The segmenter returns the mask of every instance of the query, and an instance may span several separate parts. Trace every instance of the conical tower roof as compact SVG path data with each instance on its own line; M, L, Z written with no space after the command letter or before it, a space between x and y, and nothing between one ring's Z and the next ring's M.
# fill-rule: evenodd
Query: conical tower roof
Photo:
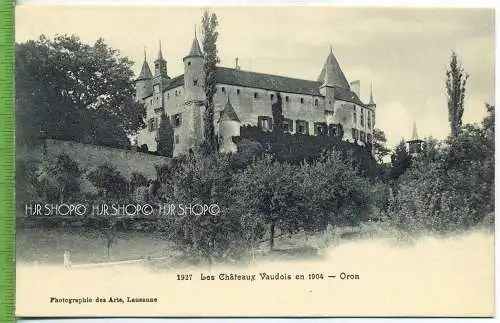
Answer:
M203 56L200 45L199 44L196 33L196 26L195 29L195 33L194 37L189 54L185 57L203 57Z
M144 49L144 59L140 74L138 78L138 80L152 79L152 73L146 59L146 53Z
M410 142L417 141L421 141L418 136L417 131L417 127L415 121L413 124L412 135L410 140L409 140Z
M159 40L159 47L158 56L156 60L157 61L164 61L163 55L162 53L162 49L161 40Z
M327 86L335 86L347 89L351 89L350 88L349 84L342 70L341 69L339 64L333 53L331 46L330 48L330 52L325 62L321 72L317 80L317 81L322 83Z
M219 121L220 122L227 120L231 121L235 121L240 122L240 121L235 111L230 102L229 96L228 94L228 98L224 108L221 113Z
M373 97L373 93L372 84L370 84L370 97L368 105L375 105L375 103Z

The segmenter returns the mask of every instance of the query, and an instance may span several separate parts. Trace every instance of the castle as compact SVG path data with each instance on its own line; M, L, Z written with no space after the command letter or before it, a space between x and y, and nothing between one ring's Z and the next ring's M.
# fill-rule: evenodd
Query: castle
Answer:
M236 146L232 139L240 135L240 126L257 126L266 131L272 131L273 123L272 105L280 99L282 106L283 130L290 133L299 133L311 135L337 135L342 131L344 140L357 143L362 146L372 142L373 132L376 116L376 107L371 90L368 104L360 100L360 81L354 81L349 84L330 46L330 51L316 81L299 79L242 70L238 65L237 59L235 68L216 67L216 92L214 96L214 114L215 132L219 141L219 152L236 152ZM189 53L183 58L184 74L171 78L167 71L167 61L162 57L161 42L158 56L154 62L154 73L152 73L145 56L139 76L136 81L136 99L144 103L147 110L147 127L139 132L136 139L136 145L147 144L149 151L156 151L156 140L160 117L163 111L168 116L174 129L174 156L185 153L190 149L199 146L203 140L203 116L205 108L204 74L203 67L204 57L198 40L195 34Z

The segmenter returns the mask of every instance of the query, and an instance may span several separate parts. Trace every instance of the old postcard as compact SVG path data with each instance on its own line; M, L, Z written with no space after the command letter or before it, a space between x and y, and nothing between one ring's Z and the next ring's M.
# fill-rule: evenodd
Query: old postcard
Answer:
M487 317L494 315L494 221L495 13L493 9L397 8L322 6L218 6L214 7L146 6L49 6L21 5L16 7L15 64L16 157L16 315L26 317L54 316L216 317L433 316Z

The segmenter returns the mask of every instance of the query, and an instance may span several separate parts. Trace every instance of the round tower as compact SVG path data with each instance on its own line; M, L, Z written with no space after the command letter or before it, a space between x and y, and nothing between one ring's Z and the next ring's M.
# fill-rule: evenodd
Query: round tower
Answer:
M140 74L136 81L135 80L136 98L138 101L142 100L146 97L152 95L153 90L152 79L152 74L146 58L146 53L144 49L144 61L141 70Z
M204 102L205 96L203 85L204 81L203 72L203 66L204 58L198 41L195 32L195 36L192 44L191 49L188 55L183 58L184 66L184 83L185 103L193 102L198 103Z
M240 128L241 124L239 119L235 111L230 102L229 94L224 108L221 112L219 120L219 129L218 133L219 143L219 153L237 153L237 146L233 139L235 137L240 137Z

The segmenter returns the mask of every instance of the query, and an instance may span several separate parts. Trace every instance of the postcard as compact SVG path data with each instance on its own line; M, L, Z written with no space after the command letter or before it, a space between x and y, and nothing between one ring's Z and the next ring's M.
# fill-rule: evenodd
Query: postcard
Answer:
M318 6L117 6L25 5L15 7L16 271L16 316L27 317L488 317L494 316L494 238L495 10L477 9Z

